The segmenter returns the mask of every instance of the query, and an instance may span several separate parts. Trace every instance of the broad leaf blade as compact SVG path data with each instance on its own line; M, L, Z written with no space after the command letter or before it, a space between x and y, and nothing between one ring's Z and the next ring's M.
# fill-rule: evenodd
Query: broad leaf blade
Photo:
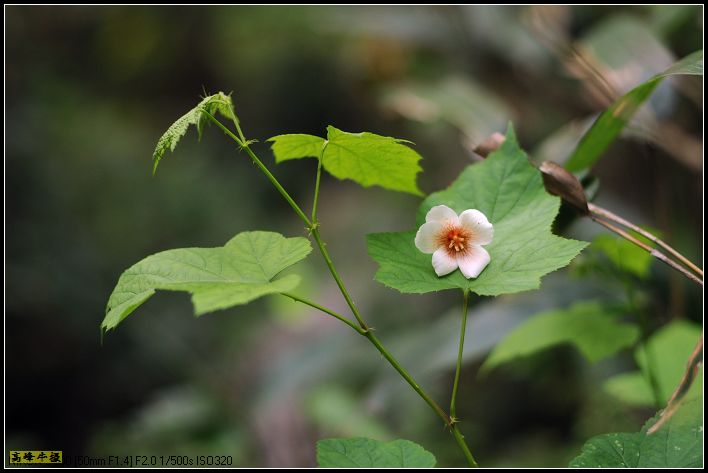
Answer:
M613 309L594 301L578 302L567 309L547 311L532 317L507 335L493 350L483 365L482 370L488 370L517 358L528 356L550 347L562 344L571 344L591 363L611 355L622 349L633 345L639 336L639 329L635 326L617 322L617 309Z
M642 372L648 377L650 369L653 372L660 390L662 401L667 402L683 375L689 358L701 335L702 330L700 326L687 321L677 320L663 327L651 336L646 345L646 350L636 349L635 358ZM691 397L699 396L701 392L701 378L699 375L690 391L686 396Z
M377 185L390 190L405 192L417 195L423 195L416 183L416 175L422 170L418 163L421 157L418 153L404 143L409 143L404 140L374 134L368 132L350 133L339 130L330 125L327 130L328 140L328 145L324 155L323 166L331 174L340 179L350 179L365 187Z
M671 419L655 433L647 435L647 431L658 419L658 415L648 421L640 433L612 433L594 437L585 444L580 455L570 462L570 466L589 468L596 467L651 468L693 468L702 466L702 447L703 439L702 416L702 404L700 400L686 401Z
M309 157L319 158L323 146L325 141L323 138L306 134L285 134L272 137L267 140L273 142L271 147L276 159L276 164L288 160Z
M286 238L279 234L270 232L245 232L237 235L222 247L210 248L191 248L168 250L149 256L131 267L122 274L107 304L106 315L101 325L104 330L112 329L149 298L158 289L191 292L196 315L246 303L264 295L292 290L299 283L300 277L292 274L275 280L278 273L306 257L312 249L306 238Z
M436 460L432 454L416 443L406 440L397 440L386 443L380 441L364 438L354 438L350 439L325 439L317 442L317 462L320 467L337 468L431 468L435 466Z
M559 198L549 195L545 190L540 173L529 163L525 153L520 149L510 125L504 145L484 161L467 167L448 189L432 194L423 201L418 213L418 224L422 224L429 209L436 205L444 204L459 213L467 209L477 209L483 212L494 226L494 241L485 247L491 256L491 262L477 279L468 280L458 271L439 278L432 269L431 255L421 253L414 245L415 231L396 233L383 233L367 235L368 252L380 265L375 280L404 293L422 293L455 288L468 289L480 295L497 295L524 291L539 288L541 276L567 265L584 247L587 243L561 238L551 233L551 225L559 209Z
M410 193L416 195L423 195L416 183L416 177L421 169L418 162L422 157L407 145L407 141L366 132L352 133L342 131L330 125L327 130L327 146L322 153L322 148L325 142L324 138L303 134L278 135L267 140L273 142L272 148L277 162L308 157L318 158L322 155L322 164L325 170L339 179L350 179L365 187L377 185L390 190Z
M566 168L572 172L577 172L591 167L617 137L640 107L649 97L663 79L672 75L703 75L703 51L699 50L689 55L676 63L665 71L655 76L631 90L616 101L600 115L588 132L584 135L573 154L566 163Z
M627 404L653 406L655 402L652 386L649 382L650 369L657 385L659 401L663 404L667 402L684 374L687 362L701 334L700 326L684 321L674 321L654 333L647 342L645 348L639 347L635 350L634 355L640 370L616 375L610 378L605 382L603 387L606 391ZM702 391L702 369L685 397L689 399L699 397Z
M624 272L631 273L642 279L646 278L649 274L651 263L653 259L651 254L626 239L607 234L602 234L595 238L589 248L596 250L604 254L616 268ZM652 242L644 241L647 245L654 246Z
M603 390L614 397L631 406L647 406L656 407L656 401L650 385L647 381L642 373L638 371L623 373L611 377L603 383Z
M167 150L174 151L179 141L186 133L191 125L196 125L200 138L204 126L208 118L202 111L205 111L212 115L219 114L231 120L236 120L230 96L220 91L219 93L206 97L194 108L174 122L160 138L153 153L153 175L156 171L159 163Z

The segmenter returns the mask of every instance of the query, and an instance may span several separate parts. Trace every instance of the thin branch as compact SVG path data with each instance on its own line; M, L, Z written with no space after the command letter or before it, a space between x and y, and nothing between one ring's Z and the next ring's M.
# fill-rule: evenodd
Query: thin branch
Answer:
M339 314L316 303L290 293L281 293L281 295L285 296L297 302L299 302L314 308L334 317L339 320L348 325L359 333L363 335L365 332L358 326L354 322Z
M677 258L703 279L703 272L701 269L672 247L654 235L638 226L632 223L608 210L594 204L588 202L588 207L591 213L615 222L628 228L660 246Z
M648 252L654 257L660 260L683 274L688 278L700 285L703 286L703 281L683 267L679 265L657 249L651 247L639 240L620 228L593 215L589 217L594 221L605 227Z
M659 419L647 432L647 434L653 434L673 416L678 409L684 397L692 385L698 373L699 366L702 362L703 348L703 336L702 334L687 364L687 367L683 377L672 395Z
M456 414L456 401L462 362L463 353L468 309L469 291L465 290L463 293L463 303L461 324L459 340L458 354L451 398L450 411L450 416L453 422L457 421Z

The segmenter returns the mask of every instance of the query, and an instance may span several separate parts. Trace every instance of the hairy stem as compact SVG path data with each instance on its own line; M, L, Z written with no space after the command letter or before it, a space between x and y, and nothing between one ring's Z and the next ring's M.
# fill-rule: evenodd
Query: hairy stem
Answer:
M295 295L288 293L281 293L282 295L312 307L330 315L345 323L360 334L368 339L388 362L441 419L450 430L463 453L468 463L472 467L478 467L478 465L464 440L464 438L454 420L450 418L440 406L426 393L409 373L385 347L371 329L365 331L353 322L338 314L318 304Z
M243 149L244 149L252 160L260 169L302 220L309 229L312 225L310 220L273 175L262 162L253 152L248 145L248 142L239 138L211 114L204 110L201 111L228 136L232 139ZM238 121L234 122L238 127ZM240 127L237 129L240 131Z
M451 425L450 417L445 412L419 385L409 373L400 364L393 356L383 345L378 338L374 335L373 331L370 329L363 334L377 349L381 354L405 380L424 401L431 407L447 426Z
M453 420L453 422L457 420L456 413L456 401L459 381L462 363L463 352L466 328L469 294L469 290L463 290L463 300L462 319L459 340L459 344L457 362L453 385L450 407L450 416Z
M464 454L469 466L474 468L478 468L479 466L468 447L464 439L464 436L461 432L456 424L453 424L452 428L452 432L454 437L463 453Z
M363 319L347 290L332 261L325 244L322 240L317 227L311 227L311 232L324 259L329 269L331 274L338 286L342 294L360 326L365 331L369 331L370 329Z

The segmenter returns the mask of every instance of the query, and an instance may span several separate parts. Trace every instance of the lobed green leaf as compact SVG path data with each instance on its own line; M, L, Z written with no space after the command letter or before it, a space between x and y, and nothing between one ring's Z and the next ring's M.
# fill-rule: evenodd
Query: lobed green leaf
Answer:
M104 330L113 329L158 290L185 291L191 293L196 315L244 304L268 294L290 291L298 285L300 277L292 274L276 279L277 274L305 258L311 251L309 240L300 237L286 238L275 232L243 232L233 238L222 247L210 248L188 248L168 250L149 256L126 270L121 276L109 299L106 309L106 315L101 325Z
M385 443L380 441L364 438L352 438L350 439L325 439L317 442L317 462L320 467L335 468L433 468L436 463L435 457L421 446L411 441L401 439Z
M701 335L701 327L693 323L679 320L670 323L653 334L648 340L644 348L638 347L633 354L640 370L618 374L608 379L603 386L604 390L627 404L634 405L654 406L656 401L650 381L650 374L654 377L658 391L659 400L662 404L667 402L681 379L686 368L686 363ZM684 396L688 399L700 396L702 389L702 369L694 382L689 392Z
M468 280L458 271L439 278L431 266L431 255L421 253L414 245L416 231L370 234L367 238L369 255L381 265L376 275L377 281L405 293L422 293L457 288L474 292L480 295L497 295L524 291L538 288L543 275L566 266L588 243L558 237L551 232L551 226L559 210L560 200L546 192L539 171L531 165L518 144L512 127L510 125L504 144L484 161L467 167L448 189L430 195L420 206L417 218L419 225L423 223L428 210L436 205L444 204L459 213L467 209L477 209L483 212L494 226L494 241L486 247L492 261L477 279Z
M327 129L327 139L305 134L295 134L279 135L268 139L273 143L272 148L277 162L306 157L319 158L322 153L322 165L325 170L339 179L350 179L365 187L378 186L391 190L410 193L416 195L423 195L416 182L417 174L422 170L418 163L422 157L407 145L407 141L366 132L352 133L342 131L330 125ZM326 148L321 152L326 142Z
M703 439L702 416L702 401L698 400L686 401L670 419L654 433L647 435L648 429L658 421L659 415L650 419L639 433L613 433L601 435L592 438L583 446L581 454L570 462L570 467L591 468L606 467L625 468L702 468L702 449Z
M567 309L552 310L533 316L508 334L500 343L496 345L482 367L485 371L518 358L528 356L550 347L562 344L572 344L589 362L596 362L634 344L639 336L639 330L636 326L618 322L617 317L619 310L608 307L596 301L583 301L575 304Z

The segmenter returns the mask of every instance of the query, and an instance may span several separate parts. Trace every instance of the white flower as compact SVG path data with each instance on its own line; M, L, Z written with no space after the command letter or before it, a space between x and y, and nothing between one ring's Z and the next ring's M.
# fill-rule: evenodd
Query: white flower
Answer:
M458 216L452 209L444 205L439 205L430 209L426 216L426 222L421 226L416 235L415 242L416 247L424 253L433 254L432 259L433 268L438 276L444 276L454 271L459 267L463 275L467 278L476 278L490 262L490 254L481 246L491 243L493 238L493 226L484 214L478 210L472 209L466 210Z

